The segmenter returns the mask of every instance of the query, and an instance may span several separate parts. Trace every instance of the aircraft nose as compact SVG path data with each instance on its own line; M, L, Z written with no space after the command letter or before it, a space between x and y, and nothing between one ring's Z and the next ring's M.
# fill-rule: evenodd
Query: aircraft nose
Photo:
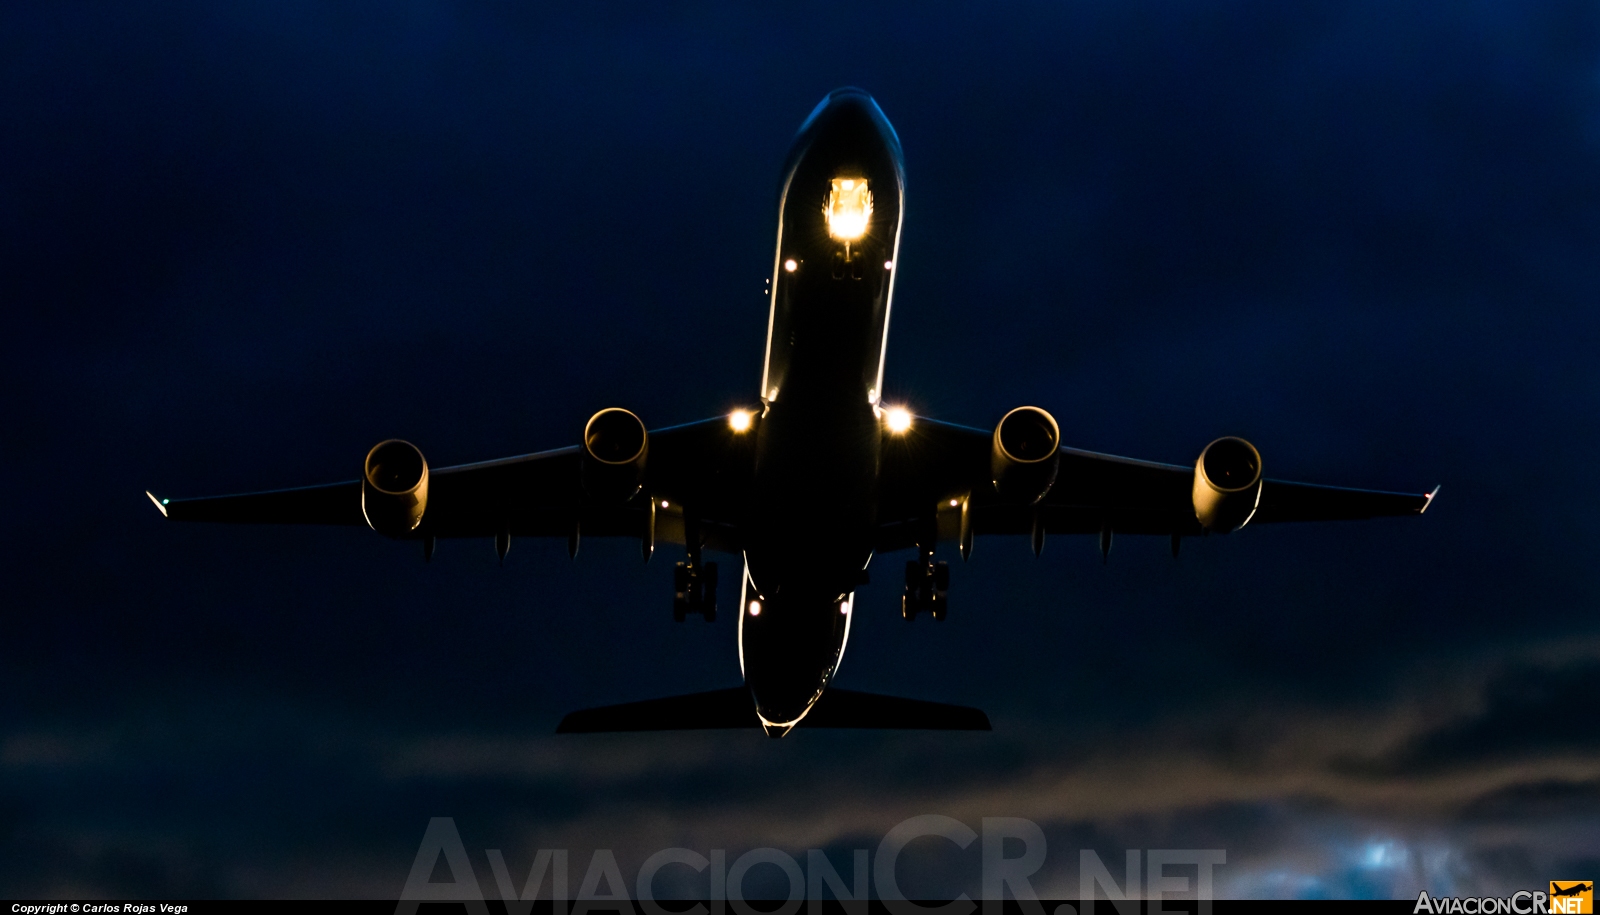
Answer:
M825 103L843 102L849 100L875 105L871 95L863 89L851 86L846 86L831 91L825 98Z
M895 160L900 160L900 144L895 131L872 96L864 90L854 87L843 87L832 91L819 103L801 127L798 136L810 137L827 145L829 141L840 140L859 142L868 137L874 138L890 149Z
M842 87L827 94L814 108L802 124L799 132L803 133L810 128L825 114L836 113L846 107L863 108L869 105L875 108L876 104L867 91L854 87Z

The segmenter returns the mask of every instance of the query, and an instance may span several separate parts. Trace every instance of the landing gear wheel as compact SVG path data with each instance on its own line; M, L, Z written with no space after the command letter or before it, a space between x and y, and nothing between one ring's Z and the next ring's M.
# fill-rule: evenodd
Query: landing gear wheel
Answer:
M926 560L910 560L905 565L905 588L902 598L902 618L910 621L925 610L937 621L945 620L948 608L949 567L946 562L932 562L931 558Z
M717 581L717 563L706 563L701 567L685 562L679 562L674 567L674 583L675 595L673 607L674 621L682 622L691 613L701 614L707 622L714 622L716 615Z

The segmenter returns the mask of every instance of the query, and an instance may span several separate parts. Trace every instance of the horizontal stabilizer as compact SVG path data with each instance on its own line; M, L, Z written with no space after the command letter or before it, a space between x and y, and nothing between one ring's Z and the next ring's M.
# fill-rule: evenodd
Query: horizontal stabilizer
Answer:
M841 689L827 689L800 724L802 727L957 730L993 730L985 712L976 708Z
M756 728L760 725L749 690L740 687L580 710L567 715L558 726L557 733L582 733L744 728ZM826 690L798 726L804 728L933 729L943 730L993 730L985 713L975 708L832 688Z

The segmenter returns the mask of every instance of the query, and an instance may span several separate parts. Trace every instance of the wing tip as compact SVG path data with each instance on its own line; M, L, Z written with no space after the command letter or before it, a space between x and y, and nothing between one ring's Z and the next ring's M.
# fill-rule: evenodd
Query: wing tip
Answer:
M1431 491L1424 496L1424 502L1422 506L1418 511L1419 516L1425 513L1432 504L1435 498L1441 490L1442 485L1436 485Z
M149 491L145 491L146 495L160 512L164 518L170 518L167 506L170 500L160 499L155 496Z

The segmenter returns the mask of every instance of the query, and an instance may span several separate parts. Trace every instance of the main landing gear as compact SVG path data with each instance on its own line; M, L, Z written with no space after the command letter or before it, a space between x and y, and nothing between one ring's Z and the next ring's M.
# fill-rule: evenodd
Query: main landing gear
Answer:
M718 567L716 562L702 562L703 532L698 516L686 508L683 515L685 541L687 554L685 562L676 563L674 574L674 588L673 619L682 623L690 613L699 614L708 622L715 622L717 597Z
M945 620L948 607L949 570L947 562L933 562L931 549L919 549L919 559L907 561L905 569L905 588L902 599L902 617L908 621L914 620L919 613L927 611L935 621Z
M690 613L701 614L708 623L716 620L718 567L716 562L699 563L692 561L676 563L674 574L675 596L673 606L673 619L682 623Z

